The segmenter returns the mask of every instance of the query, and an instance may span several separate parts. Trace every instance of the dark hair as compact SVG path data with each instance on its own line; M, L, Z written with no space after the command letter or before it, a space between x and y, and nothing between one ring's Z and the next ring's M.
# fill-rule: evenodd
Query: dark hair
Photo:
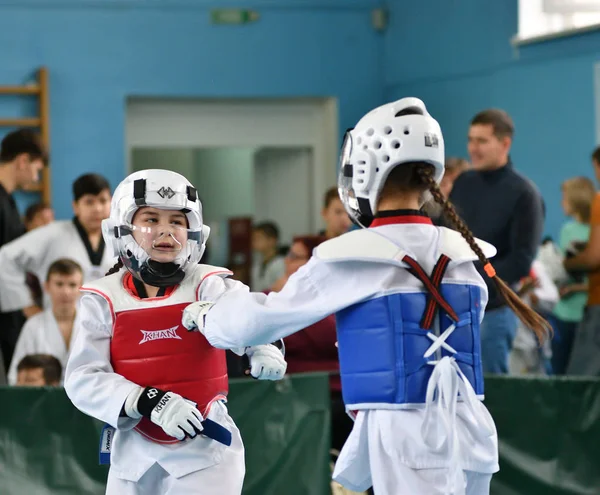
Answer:
M600 165L600 146L596 147L592 154L592 159L595 160L598 165Z
M23 357L17 367L17 372L41 368L43 369L43 374L46 385L53 383L59 383L62 375L62 366L59 360L54 356L47 354L31 354Z
M72 188L74 201L77 201L85 195L90 194L95 196L106 190L110 191L110 186L108 181L102 176L98 174L91 173L89 174L85 174L77 178L73 183Z
M457 213L454 207L442 194L434 178L434 166L425 162L411 162L394 168L389 175L384 186L384 191L400 191L417 190L422 192L429 191L436 203L442 206L444 214L466 241L483 266L486 275L494 281L500 293L508 305L527 328L531 329L535 334L540 342L544 341L551 332L550 324L521 299L496 273L492 265L476 242L473 234Z
M124 267L124 265L121 259L120 257L113 267L109 269L105 275L106 276L116 273L120 271L120 269Z
M24 154L28 155L31 160L41 160L47 165L47 152L43 144L39 135L30 129L20 129L7 134L2 140L0 144L0 163L6 163L11 162L16 159L19 155Z
M36 215L46 209L51 209L51 206L45 203L41 202L37 203L31 205L26 209L24 217L26 223L31 222Z
M48 281L53 274L64 275L70 275L74 274L78 272L83 274L82 267L78 263L71 259L66 258L62 258L53 262L48 269L46 280Z
M297 236L293 238L292 242L294 243L298 242L304 245L308 251L310 257L313 251L318 245L327 240L327 237L318 235L307 235L303 236Z
M512 120L508 113L503 110L497 109L487 109L478 113L472 120L470 125L492 125L494 134L499 139L506 137L513 137L514 133L514 125Z
M278 240L279 238L279 229L275 223L271 222L264 222L254 226L253 230L256 232L262 232L266 236L273 239Z
M335 199L340 199L339 196L338 188L336 187L332 187L325 192L323 206L326 210Z

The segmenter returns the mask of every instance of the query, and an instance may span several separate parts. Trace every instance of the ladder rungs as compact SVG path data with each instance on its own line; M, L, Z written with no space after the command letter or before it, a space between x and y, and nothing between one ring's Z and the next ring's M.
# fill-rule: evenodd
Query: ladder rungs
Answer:
M8 94L35 95L40 93L40 87L37 85L32 85L28 86L0 86L0 94Z
M0 127L39 127L41 124L41 118L10 118L8 119L0 119Z

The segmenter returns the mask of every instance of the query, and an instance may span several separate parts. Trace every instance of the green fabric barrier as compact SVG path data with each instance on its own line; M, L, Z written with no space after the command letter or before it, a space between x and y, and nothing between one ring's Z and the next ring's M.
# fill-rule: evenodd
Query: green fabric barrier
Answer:
M541 379L486 377L486 403L498 428L501 471L493 477L491 495L600 495L600 380L574 379ZM326 375L313 374L293 377L282 382L261 382L250 380L232 380L230 394L230 411L241 430L246 447L246 475L244 495L296 495L329 494L329 419L328 384ZM19 389L0 388L0 495L104 494L107 467L98 466L97 449L101 424L76 410L61 389Z
M499 437L500 471L493 477L491 495L600 495L600 380L571 378L530 378L486 377L486 394L485 403L495 420Z
M322 495L329 493L329 455L330 425L328 376L323 373L292 377L280 382L245 380L232 380L230 385L229 404L230 412L241 431L246 448L246 474L243 495L303 495L307 494ZM41 389L0 387L0 495L55 495L60 494L99 495L104 493L108 467L98 465L98 446L101 423L86 416L75 409L62 389Z

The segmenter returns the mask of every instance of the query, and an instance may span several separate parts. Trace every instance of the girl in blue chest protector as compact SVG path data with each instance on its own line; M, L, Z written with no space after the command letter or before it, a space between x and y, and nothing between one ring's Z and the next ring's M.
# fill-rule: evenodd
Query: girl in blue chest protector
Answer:
M355 424L336 464L334 478L351 490L363 491L372 485L377 495L487 495L492 475L498 468L497 437L493 420L482 403L483 389L480 343L480 325L488 299L486 284L473 263L480 261L487 276L493 279L517 316L543 340L550 325L520 300L496 274L488 259L495 254L495 247L475 238L440 192L438 185L444 173L444 142L440 127L417 98L407 98L380 107L367 114L347 133L341 154L339 192L349 214L362 228L317 246L310 261L291 277L280 292L267 295L252 293L244 286L227 293L215 303L194 302L184 310L183 323L186 328L203 332L209 343L218 348L248 346L285 337L331 314L336 314L343 396L347 411L355 417ZM429 197L441 204L457 231L436 227L420 210Z

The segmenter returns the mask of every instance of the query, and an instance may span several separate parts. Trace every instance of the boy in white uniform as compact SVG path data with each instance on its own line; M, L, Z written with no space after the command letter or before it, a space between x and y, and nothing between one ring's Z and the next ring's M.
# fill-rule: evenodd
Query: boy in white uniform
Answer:
M251 293L245 288L222 279L225 294L215 302L198 302L187 307L182 320L187 329L197 329L217 348L242 346L287 336L331 314L336 313L343 397L347 410L357 415L354 428L337 461L333 478L351 490L362 491L373 485L376 495L487 495L492 475L498 468L497 437L493 420L482 403L483 383L479 329L487 301L487 289L473 262L481 261L517 315L542 337L549 325L518 298L496 275L487 258L495 254L495 247L475 239L437 187L444 173L444 144L439 124L428 114L422 100L406 98L370 111L346 136L341 155L339 188L342 200L353 218L365 227L319 245L310 261L294 274L280 292L267 295ZM442 206L459 232L436 226L419 210L429 194Z
M148 170L134 173L125 179L114 192L110 218L103 222L103 235L119 261L106 277L84 286L76 321L76 336L65 374L65 390L75 406L85 413L113 426L103 431L101 456L110 453L110 467L106 493L115 495L156 494L240 495L245 471L243 446L239 431L228 414L225 402L228 386L225 352L211 347L202 335L189 333L181 325L181 315L186 305L200 298L214 300L222 295L221 281L232 273L226 269L199 264L210 230L203 224L201 205L195 188L182 175L166 170ZM280 349L270 344L237 349L236 353L249 356L252 376L259 379L281 379L287 367Z
M69 351L74 336L73 329L79 295L79 290L83 282L83 275L81 267L71 259L59 259L50 265L44 287L51 300L51 307L27 320L20 333L9 369L8 381L11 386L17 383L17 367L23 357L34 354L42 354L51 355L57 358L61 364L63 370L66 365Z

